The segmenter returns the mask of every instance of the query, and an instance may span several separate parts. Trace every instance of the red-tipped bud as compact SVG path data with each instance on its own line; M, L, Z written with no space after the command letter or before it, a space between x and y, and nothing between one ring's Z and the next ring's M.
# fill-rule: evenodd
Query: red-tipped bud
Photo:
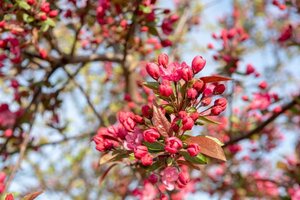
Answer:
M202 106L207 106L212 102L212 98L210 97L206 97L202 99L201 102Z
M177 184L178 188L183 188L187 185L190 180L189 179L189 174L184 172L181 172L178 176Z
M197 90L199 92L202 90L204 85L205 85L203 81L200 79L199 79L195 81L193 85L193 88Z
M189 88L187 91L187 97L190 99L195 99L196 98L198 93L197 94L197 90L193 88Z
M143 106L142 107L141 112L142 110L142 115L147 118L151 118L152 116L152 112L153 112L151 108L149 107L151 106L145 105Z
M263 82L260 82L259 87L262 89L266 89L268 85L265 81L261 81Z
M179 149L181 149L183 145L182 146L182 141L176 137L171 137L166 139L166 143L165 150L170 153L173 154L177 153Z
M200 152L200 148L198 144L192 143L193 144L189 144L187 150L187 151L190 155L191 156L193 157L199 154Z
M216 115L218 115L225 110L226 107L218 106L214 106L211 110L211 114Z
M227 100L224 98L220 98L216 100L215 99L214 105L217 106L226 107L227 103Z
M153 156L149 153L148 153L141 158L142 165L147 166L148 166L152 165L153 161Z
M180 69L182 78L183 79L186 81L188 81L192 79L193 77L193 72L190 66L188 66L184 61L181 65L181 71Z
M251 74L255 72L255 69L253 65L249 64L246 66L246 73L247 75Z
M53 10L49 12L49 17L52 18L56 17L58 14L58 10Z
M190 114L191 119L192 118L194 122L198 119L199 115L199 113L197 112L193 112L195 113Z
M215 95L223 94L226 88L224 84L219 84L214 88L213 93Z
M157 141L157 140L160 136L160 135L156 128L152 128L145 130L143 133L144 140L147 142L152 143L156 141Z
M148 150L146 146L140 145L139 146L138 145L134 151L134 154L135 158L140 159L146 155L147 153L148 155Z
M153 79L158 80L159 76L160 78L159 68L157 64L153 63L147 63L146 65L146 69L148 73Z
M169 97L169 96L173 94L173 90L170 84L166 82L165 82L159 86L159 93L163 96Z
M158 58L158 64L163 66L167 66L168 64L169 58L167 54L163 53L159 55Z
M206 60L201 56L197 56L193 59L192 63L192 67L194 74L195 74L201 71L204 67L206 63Z
M182 127L183 132L184 131L191 130L193 128L194 124L194 120L190 117L185 117L182 121L183 126Z

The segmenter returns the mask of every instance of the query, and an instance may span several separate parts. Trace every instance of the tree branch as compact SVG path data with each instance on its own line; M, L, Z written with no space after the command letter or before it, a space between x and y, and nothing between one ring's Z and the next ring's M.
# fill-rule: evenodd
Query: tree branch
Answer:
M239 137L231 139L229 142L225 143L224 147L231 145L245 139L249 138L255 134L260 132L261 131L268 125L272 122L278 117L286 111L290 109L296 105L299 104L300 96L300 95L298 95L289 103L282 107L282 110L279 112L275 113L271 116L265 121L263 122L255 128L247 133Z

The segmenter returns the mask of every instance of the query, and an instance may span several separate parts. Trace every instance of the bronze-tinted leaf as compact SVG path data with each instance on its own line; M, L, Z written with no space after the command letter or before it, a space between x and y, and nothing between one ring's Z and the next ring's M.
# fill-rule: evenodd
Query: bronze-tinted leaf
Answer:
M171 125L170 123L161 110L155 105L153 105L153 115L152 120L153 124L155 127L163 137L169 137L169 134Z
M22 200L33 200L39 196L39 195L43 193L43 191L36 191L38 192L33 192L29 194L28 194L22 198L24 199Z
M231 78L217 75L213 75L211 76L201 77L200 79L206 83L217 82L221 81L225 81L232 80Z
M195 143L199 145L200 147L200 153L201 153L212 158L214 158L222 161L226 161L226 156L225 158L224 152L220 145L215 141L208 137L204 136L193 136L185 140L185 142L188 144Z

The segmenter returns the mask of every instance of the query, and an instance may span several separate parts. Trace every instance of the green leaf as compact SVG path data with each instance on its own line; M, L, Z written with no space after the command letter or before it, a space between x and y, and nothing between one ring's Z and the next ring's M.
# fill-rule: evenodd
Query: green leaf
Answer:
M152 143L147 142L143 142L143 144L147 147L150 152L155 152L164 151L164 145L160 143L156 142Z
M156 28L154 27L149 27L149 32L151 35L158 36L159 34Z
M47 19L44 23L52 27L56 26L55 25L55 21L49 18L47 18Z
M159 84L158 82L146 82L142 83L145 84L143 85L149 88L154 90L158 90Z
M173 111L176 109L172 108L174 107L168 104L167 105L163 105L163 107L166 111L166 112L170 114L175 112Z
M201 121L208 123L213 124L219 125L220 123L209 118L207 117L202 116L198 117L197 123L199 119L200 120L199 123L203 123Z
M187 109L188 114L189 113L193 113L197 111L197 109L195 107L191 107Z
M23 13L23 19L25 22L30 23L34 21L34 17L31 16L25 13Z
M140 4L139 9L145 13L146 14L148 14L152 12L151 8L148 6L141 5Z
M188 161L192 163L199 164L207 164L207 158L202 154L198 154L198 155L194 157L190 156L188 152L182 151L178 152L184 157L186 161Z
M45 23L43 23L41 27L41 31L44 32L45 32L49 29L49 25Z
M18 2L17 0L17 5L21 8L26 9L24 10L29 10L31 8L29 4L25 1L21 0L19 0Z

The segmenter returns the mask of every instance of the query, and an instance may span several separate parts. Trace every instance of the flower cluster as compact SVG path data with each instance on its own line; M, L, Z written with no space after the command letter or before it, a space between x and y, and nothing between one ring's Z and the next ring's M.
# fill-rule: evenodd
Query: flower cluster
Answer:
M149 88L157 95L157 100L141 107L141 115L123 111L118 113L118 123L112 126L105 128L101 127L93 139L96 145L96 149L107 154L112 153L110 161L118 161L126 159L132 165L144 169L151 179L160 180L167 190L172 190L176 187L179 188L184 188L189 181L189 174L183 171L180 166L195 166L199 164L206 164L206 156L225 161L225 157L219 141L215 138L203 136L204 135L193 136L186 134L196 125L202 125L206 122L212 122L207 116L216 116L223 112L226 108L227 102L225 98L217 97L225 91L225 85L218 82L230 80L229 78L218 76L211 76L196 78L196 75L205 67L206 61L200 56L196 56L193 60L190 67L186 62L169 62L169 57L165 54L159 55L157 63L147 63L146 68L147 72L156 82L147 82L143 84Z

